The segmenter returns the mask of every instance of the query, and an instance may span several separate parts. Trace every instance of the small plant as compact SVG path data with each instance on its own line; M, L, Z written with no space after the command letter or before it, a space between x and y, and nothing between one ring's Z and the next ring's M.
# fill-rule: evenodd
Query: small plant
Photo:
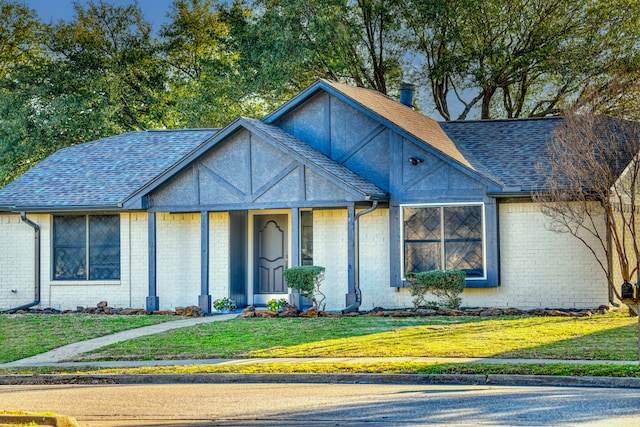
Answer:
M425 298L428 293L432 293L441 299L442 305L449 308L458 309L461 304L461 298L458 296L464 291L466 275L464 271L458 270L434 270L432 271L413 273L407 273L406 278L409 283L411 291L411 295L414 296L413 303L415 308L429 307L433 302L427 302Z
M217 299L213 302L213 306L215 310L220 311L229 310L229 311L237 309L236 308L236 304L235 300L227 297L222 297L224 298Z
M288 305L288 301L284 298L279 298L281 299L271 299L267 301L267 309L274 312L278 312L281 311L284 306Z
M321 283L324 277L325 268L320 266L299 266L290 268L284 271L284 277L288 287L293 289L297 289L302 297L311 298L315 307L322 311L325 309L325 305L324 301L326 297L319 289Z

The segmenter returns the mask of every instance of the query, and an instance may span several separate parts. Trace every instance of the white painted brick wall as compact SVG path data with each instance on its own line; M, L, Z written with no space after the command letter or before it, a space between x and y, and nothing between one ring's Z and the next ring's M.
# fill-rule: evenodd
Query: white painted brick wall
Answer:
M500 204L500 229L501 287L494 290L466 290L463 296L463 303L468 305L528 308L574 308L595 307L608 302L608 292L605 278L593 256L579 240L567 234L554 233L545 229L550 220L540 212L537 205L532 203Z
M339 310L345 307L346 295L348 290L347 217L347 210L313 210L313 224L314 264L326 268L324 280L321 285L321 290L327 297L325 301L327 310Z
M22 222L19 215L3 214L0 218L0 309L6 309L30 303L34 300L34 285L35 281L34 264L34 229Z
M200 291L200 214L180 214L158 213L157 218L157 291L161 309L172 309L192 305L198 305L198 298Z
M229 216L228 212L218 212L216 213L210 213L209 256L209 265L210 269L209 280L209 289L213 301L229 295Z

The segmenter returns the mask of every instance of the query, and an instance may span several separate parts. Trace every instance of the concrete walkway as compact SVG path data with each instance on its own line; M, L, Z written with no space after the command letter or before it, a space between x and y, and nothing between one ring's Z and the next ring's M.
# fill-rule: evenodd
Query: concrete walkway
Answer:
M228 320L237 317L237 314L229 314L227 315L219 315L189 318L174 321L170 321L154 325L128 330L105 336L66 345L38 355L4 364L0 364L0 368L34 366L46 366L57 365L61 362L67 360L71 360L81 354L112 344L140 337L159 333L174 329L192 326L205 323Z

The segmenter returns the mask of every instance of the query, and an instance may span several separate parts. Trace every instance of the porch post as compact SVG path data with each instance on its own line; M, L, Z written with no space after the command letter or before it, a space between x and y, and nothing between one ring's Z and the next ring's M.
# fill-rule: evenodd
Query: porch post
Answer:
M346 295L346 306L356 303L357 297L355 291L355 282L356 254L355 252L357 247L355 241L355 203L347 207L348 217L348 243L348 292Z
M300 265L300 215L299 208L291 208L291 255L289 261L289 267L296 267ZM290 289L289 303L299 308L302 308L302 302L298 289Z
M159 298L157 295L157 289L156 285L157 281L157 271L156 228L156 212L148 212L148 291L148 295L146 299L146 310L150 312L157 311L159 310Z
M201 295L199 295L198 304L204 313L209 314L211 313L211 309L212 299L209 293L209 216L209 212L204 210L201 214Z

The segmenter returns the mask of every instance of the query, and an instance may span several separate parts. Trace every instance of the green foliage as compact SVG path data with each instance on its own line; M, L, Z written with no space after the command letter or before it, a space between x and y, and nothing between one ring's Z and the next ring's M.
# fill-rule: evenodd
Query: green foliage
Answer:
M435 270L431 271L414 273L407 273L406 278L410 285L411 295L414 296L413 303L416 308L430 306L432 302L427 302L425 298L430 293L435 295L441 299L443 306L456 309L460 307L461 299L459 296L463 291L465 286L466 275L464 271L456 270Z
M281 299L271 299L267 301L267 309L274 312L279 312L284 306L288 305L288 300L284 298L279 298Z
M236 304L235 300L227 297L222 297L224 298L216 299L213 303L213 308L218 311L227 310L235 310L236 308Z
M299 291L301 296L312 299L314 305L321 310L324 310L325 304L323 303L325 296L319 289L321 281L324 279L325 268L320 266L299 266L290 268L284 271L284 278L289 288L296 289ZM318 296L321 299L318 301Z

